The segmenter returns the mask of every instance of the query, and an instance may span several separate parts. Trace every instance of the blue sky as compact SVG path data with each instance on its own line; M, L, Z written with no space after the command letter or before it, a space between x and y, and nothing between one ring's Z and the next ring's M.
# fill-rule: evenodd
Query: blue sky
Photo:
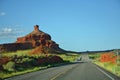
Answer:
M52 40L56 41L60 46L62 48L67 50L80 51L85 51L90 50L88 51L95 50L100 50L113 49L120 48L120 0L0 0L0 44L4 43L8 43L15 42L17 37L26 35L27 34L33 30L33 26L37 24L39 25L41 30L51 35L52 36Z

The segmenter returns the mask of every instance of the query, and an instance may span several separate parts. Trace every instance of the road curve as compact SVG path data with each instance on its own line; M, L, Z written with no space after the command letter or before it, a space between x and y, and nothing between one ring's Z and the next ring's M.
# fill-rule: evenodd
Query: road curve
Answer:
M82 62L77 62L72 64L59 66L58 67L54 67L39 71L26 74L17 76L15 76L4 80L120 80L120 78L110 73L105 71L97 66L93 64L89 61L88 55L82 55Z

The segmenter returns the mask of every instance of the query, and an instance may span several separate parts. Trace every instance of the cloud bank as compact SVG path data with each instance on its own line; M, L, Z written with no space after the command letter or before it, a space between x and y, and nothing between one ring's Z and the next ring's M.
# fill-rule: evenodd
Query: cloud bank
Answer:
M0 39L6 39L17 38L20 34L20 33L23 31L16 28L6 27L5 27L1 29L0 32Z

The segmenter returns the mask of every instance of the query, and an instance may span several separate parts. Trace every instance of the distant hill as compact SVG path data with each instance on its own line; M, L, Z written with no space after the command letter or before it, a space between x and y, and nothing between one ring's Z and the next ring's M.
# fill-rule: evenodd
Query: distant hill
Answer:
M95 51L89 51L77 52L80 53L101 53L104 52L102 53L106 52L110 52L116 50L114 49L110 49L112 50L107 50Z

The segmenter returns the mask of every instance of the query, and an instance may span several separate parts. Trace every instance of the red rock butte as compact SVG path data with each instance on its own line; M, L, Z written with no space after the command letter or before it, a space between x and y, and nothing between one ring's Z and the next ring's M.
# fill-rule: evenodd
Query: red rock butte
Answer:
M5 50L8 51L13 51L27 49L34 48L40 46L44 46L48 48L58 50L63 50L61 49L60 49L58 44L55 44L57 43L51 40L51 36L48 34L40 30L39 31L39 27L40 26L36 25L34 26L34 30L30 33L25 36L21 37L18 37L15 43L3 44L0 45L0 52ZM11 47L10 49L8 48Z
M33 47L36 47L41 45L46 46L50 48L57 48L58 47L58 43L57 45L54 41L51 40L51 36L49 34L42 32L44 31L39 30L39 26L37 25L35 25L34 28L34 30L30 33L27 35L26 36L17 38L16 44L17 43L31 43Z

